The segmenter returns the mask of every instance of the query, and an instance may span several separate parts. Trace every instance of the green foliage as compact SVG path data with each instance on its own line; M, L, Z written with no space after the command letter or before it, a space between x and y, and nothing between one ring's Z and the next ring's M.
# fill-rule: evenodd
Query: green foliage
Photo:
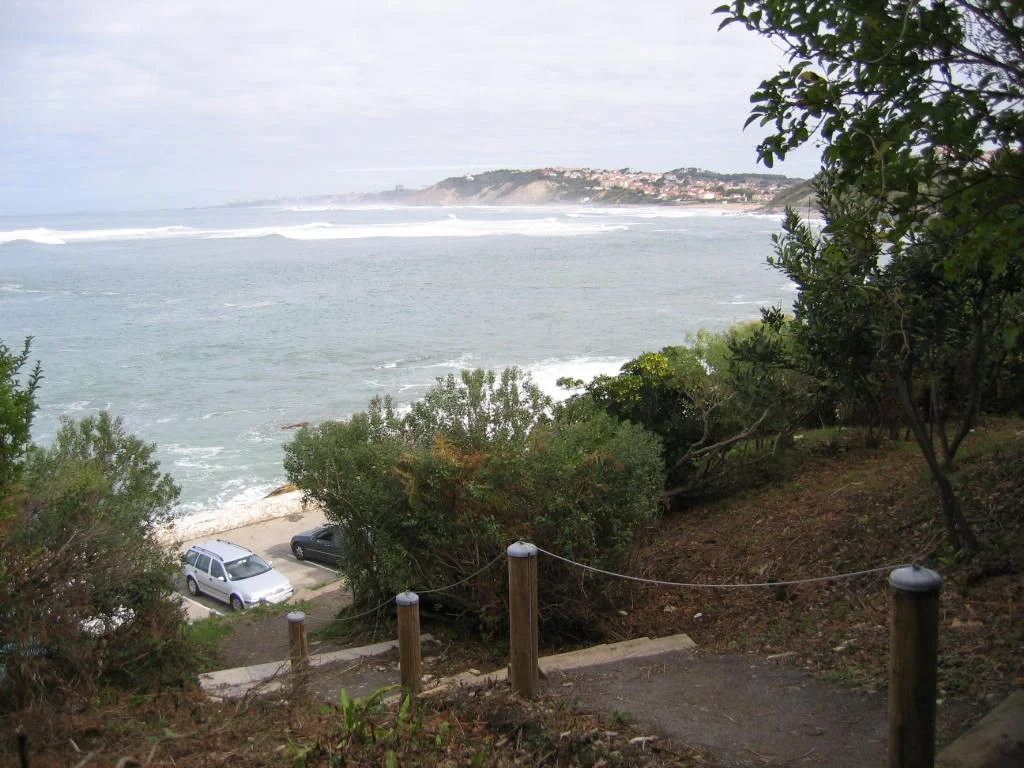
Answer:
M551 400L518 368L512 367L498 373L481 369L462 371L458 377L451 375L438 380L436 385L430 388L422 399L414 403L404 422L413 442L422 445L429 445L437 434L443 434L448 441L466 450L479 449L492 444L523 442L535 424L546 421L551 407Z
M157 539L157 525L167 519L179 491L169 476L159 474L152 447L125 433L120 421L105 413L75 423L65 419L51 448L34 447L27 453L23 490L0 538L0 552L6 567L0 590L0 611L10 629L4 634L18 647L42 647L46 652L7 664L18 695L11 703L60 694L65 685L95 685L105 681L135 686L156 686L183 680L194 660L185 638L181 608L171 597L178 565L176 556Z
M754 105L748 122L775 129L758 146L759 157L768 167L797 147L812 141L821 142L823 167L836 175L837 184L857 191L872 203L874 220L885 223L887 242L899 245L938 209L976 195L983 187L1002 188L998 198L1010 204L1020 196L1007 187L1020 186L1019 173L991 161L991 157L1019 152L1024 84L1024 48L1021 44L1021 10L1019 4L996 0L928 2L881 0L871 3L824 0L735 0L715 10L724 17L722 25L737 23L771 39L789 55L790 65L760 85L751 98Z
M992 390L1024 326L1019 309L1024 282L1022 217L1024 68L1020 5L999 0L918 2L887 0L868 4L848 1L735 0L715 11L776 41L788 52L791 65L763 83L754 94L750 121L775 127L757 151L767 165L810 140L820 140L823 150L818 192L826 223L820 240L791 213L778 243L776 264L800 285L796 322L810 361L835 382L850 382L855 393L890 420L896 401L938 485L951 542L957 549L976 547L947 476L959 445L970 430L985 393Z
M21 371L29 357L31 341L30 337L25 340L21 353L15 353L0 341L0 500L10 491L20 478L25 453L29 444L32 419L36 409L35 393L42 376L38 361L25 380L21 381Z
M803 418L811 406L801 388L808 385L790 372L782 372L778 359L773 363L780 371L769 372L766 355L780 359L784 352L789 354L785 323L781 315L769 324L767 314L765 322L738 327L724 333L699 332L687 346L670 346L656 353L645 353L625 364L617 376L599 376L558 407L558 421L581 419L598 410L643 427L661 438L669 497L677 498L705 491L722 477L727 457L743 442L787 429L794 419ZM579 390L581 382L567 381L563 383Z
M377 741L379 737L379 731L372 718L382 712L382 699L389 693L399 687L395 684L380 688L365 698L353 699L344 688L339 695L338 709L342 719L340 727L345 743L365 743L369 741Z
M360 603L372 604L390 598L390 583L383 575L388 568L389 532L395 529L394 521L403 516L406 503L401 480L395 468L407 446L401 423L395 415L391 398L374 398L367 409L344 422L328 422L300 429L292 441L284 446L284 468L290 481L296 484L306 497L323 506L328 519L341 526L343 533L341 570Z
M610 566L622 561L638 526L657 512L663 483L658 439L643 429L596 412L565 423L552 422L547 414L548 401L521 372L511 369L499 375L477 371L440 380L400 423L387 401L373 401L369 410L344 421L301 430L285 449L285 467L291 481L324 507L328 518L342 526L347 540L343 570L352 584L358 603L373 605L407 589L423 591L456 585L431 599L436 608L472 615L484 628L498 628L507 618L504 569L486 567L501 558L507 546L521 536L558 549L560 554ZM580 583L557 578L553 569L544 574L547 612L584 615Z

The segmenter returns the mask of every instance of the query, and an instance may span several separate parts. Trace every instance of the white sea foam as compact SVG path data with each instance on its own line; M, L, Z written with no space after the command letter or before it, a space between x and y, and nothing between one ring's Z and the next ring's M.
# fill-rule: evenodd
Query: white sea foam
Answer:
M27 241L47 245L64 245L76 242L129 240L178 238L198 235L197 230L182 226L168 226L153 228L130 228L83 230L57 230L44 228L4 231L0 231L0 244L22 241Z
M320 221L302 224L226 229L198 229L184 226L83 230L58 230L41 228L26 230L0 231L0 244L26 241L47 245L63 245L82 242L194 238L203 239L239 239L277 236L287 239L304 241L391 238L478 237L512 235L546 237L566 237L605 234L629 229L625 224L573 222L550 216L509 220L476 220L460 218L448 212L443 219L426 222L402 222L390 224L338 224Z
M628 361L626 358L610 357L594 357L585 356L567 360L563 359L546 359L525 367L533 380L545 393L558 402L570 396L571 392L561 388L556 384L559 378L567 377L579 379L586 383L601 375L615 375L619 373L622 365Z
M445 219L428 222L399 223L387 225L349 224L344 225L320 222L299 225L228 230L204 233L204 237L217 239L236 238L256 238L274 236L303 241L391 238L479 237L513 235L547 237L594 235L629 230L626 225L601 223L594 224L565 221L551 216L539 219L497 220L472 220L459 218L453 214L448 214Z
M472 361L474 357L472 353L464 353L455 358L440 363L430 364L420 367L425 368L451 368L459 370L474 368Z
M278 302L271 300L264 301L260 301L248 303L238 303L224 302L223 306L227 308L238 309L254 309L274 306Z

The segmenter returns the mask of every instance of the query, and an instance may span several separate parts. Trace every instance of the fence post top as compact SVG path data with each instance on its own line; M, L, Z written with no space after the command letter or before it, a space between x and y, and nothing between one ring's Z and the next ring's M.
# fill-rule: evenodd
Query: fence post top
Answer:
M292 611L287 614L287 621L291 624L300 623L304 621L306 617L305 613L301 611Z
M508 546L507 551L507 556L515 558L525 558L536 557L538 551L536 545L522 541L518 541Z
M418 594L410 591L406 591L396 595L396 604L400 606L409 606L418 604L419 600Z
M938 590L942 582L942 577L935 571L915 565L895 569L890 573L889 583L893 588L908 592L926 592Z

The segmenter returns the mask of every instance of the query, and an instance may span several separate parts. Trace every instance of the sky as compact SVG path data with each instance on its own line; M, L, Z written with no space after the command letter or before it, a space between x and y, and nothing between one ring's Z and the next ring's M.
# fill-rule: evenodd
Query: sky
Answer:
M189 207L248 200L425 186L449 176L492 169L576 166L664 171L688 165L721 172L761 171L755 149L764 129L744 127L753 90L785 62L777 47L734 24L720 32L712 9L724 0L516 0L512 2L460 0L171 0L0 0L0 215ZM771 171L808 177L819 167L817 151L808 147Z

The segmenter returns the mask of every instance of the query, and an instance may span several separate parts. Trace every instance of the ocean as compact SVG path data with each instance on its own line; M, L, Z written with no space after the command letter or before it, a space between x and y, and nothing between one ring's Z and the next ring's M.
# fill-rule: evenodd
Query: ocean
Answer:
M25 336L33 336L32 359L42 361L43 375L32 439L49 443L63 414L76 419L105 409L122 418L129 431L156 445L161 467L182 486L179 514L207 513L260 498L286 481L280 460L294 424L349 417L376 395L391 395L401 407L416 401L437 378L465 368L520 366L557 398L556 378L614 374L624 362L642 353L685 342L698 329L718 330L758 317L761 305L791 307L796 291L785 276L766 265L781 218L709 208L556 206L462 207L242 205L222 208L29 217L0 217L0 341L18 351Z

